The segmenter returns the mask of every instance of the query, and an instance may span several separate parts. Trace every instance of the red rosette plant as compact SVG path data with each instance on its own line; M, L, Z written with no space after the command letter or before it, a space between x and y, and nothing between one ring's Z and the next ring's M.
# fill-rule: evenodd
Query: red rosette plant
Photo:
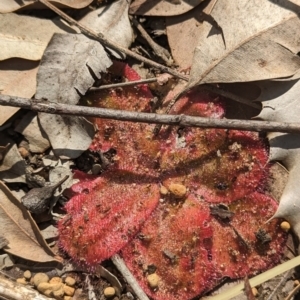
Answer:
M121 254L129 268L147 293L154 299L190 299L207 291L217 285L224 277L237 278L258 273L279 262L286 239L276 220L264 224L276 211L277 203L270 197L263 194L264 182L268 174L268 155L265 144L255 133L218 129L165 127L157 136L153 136L153 125L112 120L93 119L98 130L90 149L103 154L110 152L114 153L106 170L98 177L76 173L81 181L72 188L74 195L66 205L67 216L59 223L60 245L74 260L92 266L109 258L117 252ZM98 107L146 112L151 112L151 94L146 85L98 92L89 99L89 103ZM171 114L185 114L204 117L221 118L224 114L223 104L217 97L196 88L178 101L172 110ZM125 64L115 62L112 71L130 80L139 79L138 75ZM150 284L147 278L155 272L158 279L157 285Z

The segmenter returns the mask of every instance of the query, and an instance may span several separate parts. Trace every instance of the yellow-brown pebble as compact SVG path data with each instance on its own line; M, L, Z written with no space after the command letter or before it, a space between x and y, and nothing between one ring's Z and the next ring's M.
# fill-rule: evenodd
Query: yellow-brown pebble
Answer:
M68 275L65 279L65 284L69 286L74 286L76 282L74 278L69 276Z
M72 287L66 285L65 284L63 288L65 295L69 296L73 296L75 292L75 289Z
M30 280L30 279L32 275L30 271L29 270L25 270L27 271L24 271L23 275L25 279Z
M291 227L289 223L287 221L283 221L280 225L281 229L285 231L286 232L288 232L289 231Z
M38 284L37 287L38 291L44 294L46 294L44 293L48 290L51 290L51 284L47 282L42 282Z
M48 282L49 280L49 278L47 274L43 273L38 273L34 275L33 279L33 283L36 288L40 283L44 282Z
M25 278L18 278L17 277L16 282L24 285L28 283Z
M114 296L115 296L116 291L115 290L113 287L108 287L104 289L104 295L106 298L110 298Z
M299 280L295 279L297 280L294 280L294 286L296 286L300 284Z
M168 189L164 186L162 185L160 188L160 193L163 195L167 195L168 193Z
M151 274L147 276L147 281L149 285L152 289L154 289L158 287L159 280L159 276L155 273Z
M50 279L49 282L51 284L58 284L62 283L62 279L59 277L54 277Z
M23 147L19 147L18 150L20 154L22 157L22 158L26 158L30 155L29 154L28 150Z
M186 187L184 185L180 184L177 184L173 183L169 185L169 191L177 198L181 198L185 196L187 191Z
M258 290L254 287L252 289L252 294L256 297L257 297L259 293L258 294Z
M59 289L53 291L53 296L56 298L61 299L64 295L64 289L62 285L61 286Z
M67 300L71 300L73 298L70 296L64 296L64 298L62 299Z

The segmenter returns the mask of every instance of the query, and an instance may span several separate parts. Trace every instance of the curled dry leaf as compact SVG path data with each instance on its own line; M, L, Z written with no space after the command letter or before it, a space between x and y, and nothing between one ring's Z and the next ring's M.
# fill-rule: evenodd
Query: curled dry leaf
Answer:
M23 207L19 200L14 197L6 186L0 181L0 214L1 224L5 224L0 228L0 235L7 239L9 244L3 248L4 251L27 260L33 261L41 263L50 262L56 263L58 267L59 263L54 258L54 254L50 248L48 247L39 230L28 211Z
M269 79L292 76L300 68L300 58L295 54L300 50L297 35L300 29L300 21L295 10L295 5L300 4L299 0L294 3L281 0L276 2L267 0L250 2L246 0L235 2L229 2L225 0L219 0L215 5L211 15L214 20L220 27L218 28L213 24L206 22L200 27L201 33L198 46L195 49L190 78L188 86L190 87L200 84L218 82L242 82ZM256 7L260 7L259 11Z
M4 60L10 58L21 58L31 60L40 60L52 36L55 32L60 33L75 33L75 31L64 23L57 19L55 20L49 20L23 15L18 15L11 13L9 14L0 14L0 43L1 49L0 60Z
M125 48L129 48L134 39L133 32L128 16L129 1L125 0L117 0L108 5L100 7L100 8L89 13L79 21L84 25L92 29L97 33L101 33L107 37L112 41L116 43ZM125 55L114 50L108 48L116 58L123 59L125 58Z
M33 0L22 1L6 0L2 0L0 6L0 13L6 13L15 11L28 6L34 5L36 6L32 6L32 8L37 7L41 8L41 6L37 6L34 4L38 4ZM91 0L52 0L54 1L49 1L59 6L75 8L75 9L79 9L87 6L93 1Z
M223 276L236 278L257 273L279 262L287 234L281 230L276 219L265 225L266 220L275 212L277 205L273 199L258 192L267 176L267 152L263 143L255 134L246 132L211 129L167 127L155 137L150 135L153 125L98 119L94 121L100 129L91 146L92 151L100 151L111 159L106 171L99 177L76 172L80 182L72 187L73 196L66 206L67 215L59 224L61 246L74 260L92 266L120 251L130 270L153 299L190 299L214 287L221 282ZM148 111L151 97L145 86L107 91L89 96L87 102L101 107ZM223 105L213 95L194 90L177 102L173 109L173 113L181 113L218 118L224 114ZM216 215L211 213L210 205L220 205L229 212L220 220L226 224L221 226ZM113 66L122 70L119 74L127 74L127 78L132 79L133 72L119 62ZM222 255L225 243L228 251ZM140 97L144 88L144 97Z
M184 13L190 10L200 4L204 0L186 0L182 1L178 0L171 1L149 0L134 0L130 7L130 14L144 15L151 16L170 16L179 15Z
M40 65L37 77L37 87L36 98L60 103L73 104L77 104L81 96L93 85L95 78L100 78L100 72L104 72L112 64L103 47L99 43L80 34L55 34L51 40L45 52ZM39 113L39 120L41 125L48 137L56 155L69 158L75 158L88 148L92 140L94 133L93 125L84 118L80 117L54 115L43 113Z

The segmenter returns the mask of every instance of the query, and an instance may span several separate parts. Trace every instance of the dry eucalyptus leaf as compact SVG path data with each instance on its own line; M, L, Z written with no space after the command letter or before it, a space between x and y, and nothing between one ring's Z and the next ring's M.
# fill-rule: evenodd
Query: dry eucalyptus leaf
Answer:
M42 153L46 151L50 146L50 144L44 133L40 127L37 117L36 113L32 112L28 112L21 120L15 128L15 132L16 131L20 133L25 137L28 142L29 146L29 150L34 153Z
M89 146L91 142L95 132L93 124L88 121L83 117L69 116L65 116L55 115L43 113L39 113L39 119L44 131L46 132L51 144L53 148L53 151L57 157L66 158L76 158L80 156Z
M57 19L53 20L39 19L39 18L23 15L19 15L12 13L7 14L0 14L0 45L1 49L0 56L0 60L3 60L14 57L32 60L40 60L46 47L52 36L55 32L64 33L64 32L75 33L75 31L64 23Z
M7 137L2 133L0 133L0 146L5 146L8 144L10 144L9 148L6 153L3 159L0 163L0 179L6 182L12 183L13 182L19 182L26 183L25 174L25 166L26 168L25 162L21 156L16 145L13 140Z
M219 0L215 5L211 14L212 18L216 21L211 24L205 21L200 28L201 32L199 39L199 43L195 50L191 71L190 80L188 86L191 87L200 84L218 82L240 82L270 79L292 76L300 68L300 59L296 54L300 49L300 45L298 41L298 33L300 29L300 21L296 9L300 3L299 0L292 2L281 0L275 2L267 0L256 0L250 1L246 0L236 1ZM220 26L218 29L215 24Z
M129 0L119 0L113 2L109 5L103 6L96 10L89 13L80 20L80 23L92 29L98 33L102 33L112 41L117 43L125 48L129 48L134 39L133 31L128 17ZM126 58L124 54L117 52L108 48L116 58L122 59Z
M46 99L51 102L70 104L76 105L80 98L94 83L95 77L100 78L100 73L105 71L112 64L101 44L80 34L54 34L45 52L41 62L37 77L37 86L36 99ZM44 113L39 113L40 124L47 135L53 148L55 155L66 158L75 158L88 148L92 140L94 133L93 125L84 118L80 117L70 116L51 115Z
M39 3L33 0L18 1L12 0L1 0L0 7L0 13L6 13L14 11L29 6L31 6L27 8L33 8L32 4L34 7L43 8L45 7L40 5L34 5ZM50 1L48 1L59 6L75 8L75 9L79 9L87 6L93 1L91 0L54 0Z
M0 220L2 225L0 231L0 235L6 238L9 243L3 250L8 253L22 258L28 260L42 263L45 262L52 262L59 263L54 258L54 254L50 248L48 247L39 230L28 211L23 207L19 200L14 197L6 186L0 181Z
M0 255L0 270L4 268L9 268L13 266L14 264L12 256L11 256L8 254L4 254Z
M198 43L201 33L200 27L205 18L205 16L210 14L217 0L212 0L206 7L202 4L197 6L191 10L182 15L174 16L166 18L166 25L168 41L169 43L173 58L180 68L185 69L190 68L192 63L194 50Z
M38 68L39 62L25 60L23 59L14 58L0 62L0 90L2 94L21 97L27 98L31 98L35 94L36 88L36 76ZM4 106L0 106L0 126L3 124L20 109L16 107Z
M54 226L50 224L46 223L42 223L40 226L41 230L41 233L44 239L47 240L52 239L56 239L58 236L58 231L57 227Z
M300 188L299 182L300 174L300 140L298 134L278 133L269 133L268 136L270 144L270 160L281 161L289 172L288 180L281 197L278 209L274 217L279 217L287 219L291 224L298 237L300 237L300 198L299 200ZM258 118L269 121L286 122L299 122L300 108L299 104L300 84L300 80L294 80L296 81L266 82L259 83L262 91L262 93L257 100L262 101L263 109Z
M177 0L166 1L156 0L135 0L130 7L130 14L142 15L153 16L170 16L179 15L184 13L190 10L200 4L204 0L183 0L185 1Z

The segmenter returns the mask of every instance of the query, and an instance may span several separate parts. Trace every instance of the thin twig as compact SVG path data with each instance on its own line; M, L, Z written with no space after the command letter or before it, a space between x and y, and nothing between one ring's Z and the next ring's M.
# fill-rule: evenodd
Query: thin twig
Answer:
M96 91L101 90L112 88L122 87L134 85L146 84L148 83L157 82L158 79L155 77L156 78L140 79L142 80L132 81L124 82L113 84L103 85L99 87L91 87L88 92L92 92Z
M148 296L147 296L138 283L127 267L125 263L121 257L117 254L115 254L111 259L114 264L119 271L130 285L138 298L140 299L138 300L149 300Z
M173 61L170 54L168 50L159 45L155 42L153 40L147 32L139 22L133 17L130 18L130 19L146 41L147 41L149 45L157 56L161 58L168 66L171 66L173 63Z
M124 121L138 122L156 124L191 127L216 128L235 129L262 132L260 131L271 132L277 132L300 133L300 123L294 122L293 123L283 122L256 121L252 120L217 119L198 117L183 115L169 115L163 114L145 113L129 111L100 108L62 104L46 101L42 101L35 99L30 99L4 95L0 95L0 105L20 107L34 111L43 112L53 114L68 115L85 116Z
M170 68L155 62L140 55L128 49L123 47L112 41L108 39L101 33L97 33L89 28L83 25L72 18L50 3L46 0L38 0L43 4L56 13L70 24L75 26L80 29L81 33L91 38L101 42L104 46L110 47L131 57L143 62L146 64L156 68L163 72L171 74L176 77L180 78L188 82L188 77L187 77L180 73Z

